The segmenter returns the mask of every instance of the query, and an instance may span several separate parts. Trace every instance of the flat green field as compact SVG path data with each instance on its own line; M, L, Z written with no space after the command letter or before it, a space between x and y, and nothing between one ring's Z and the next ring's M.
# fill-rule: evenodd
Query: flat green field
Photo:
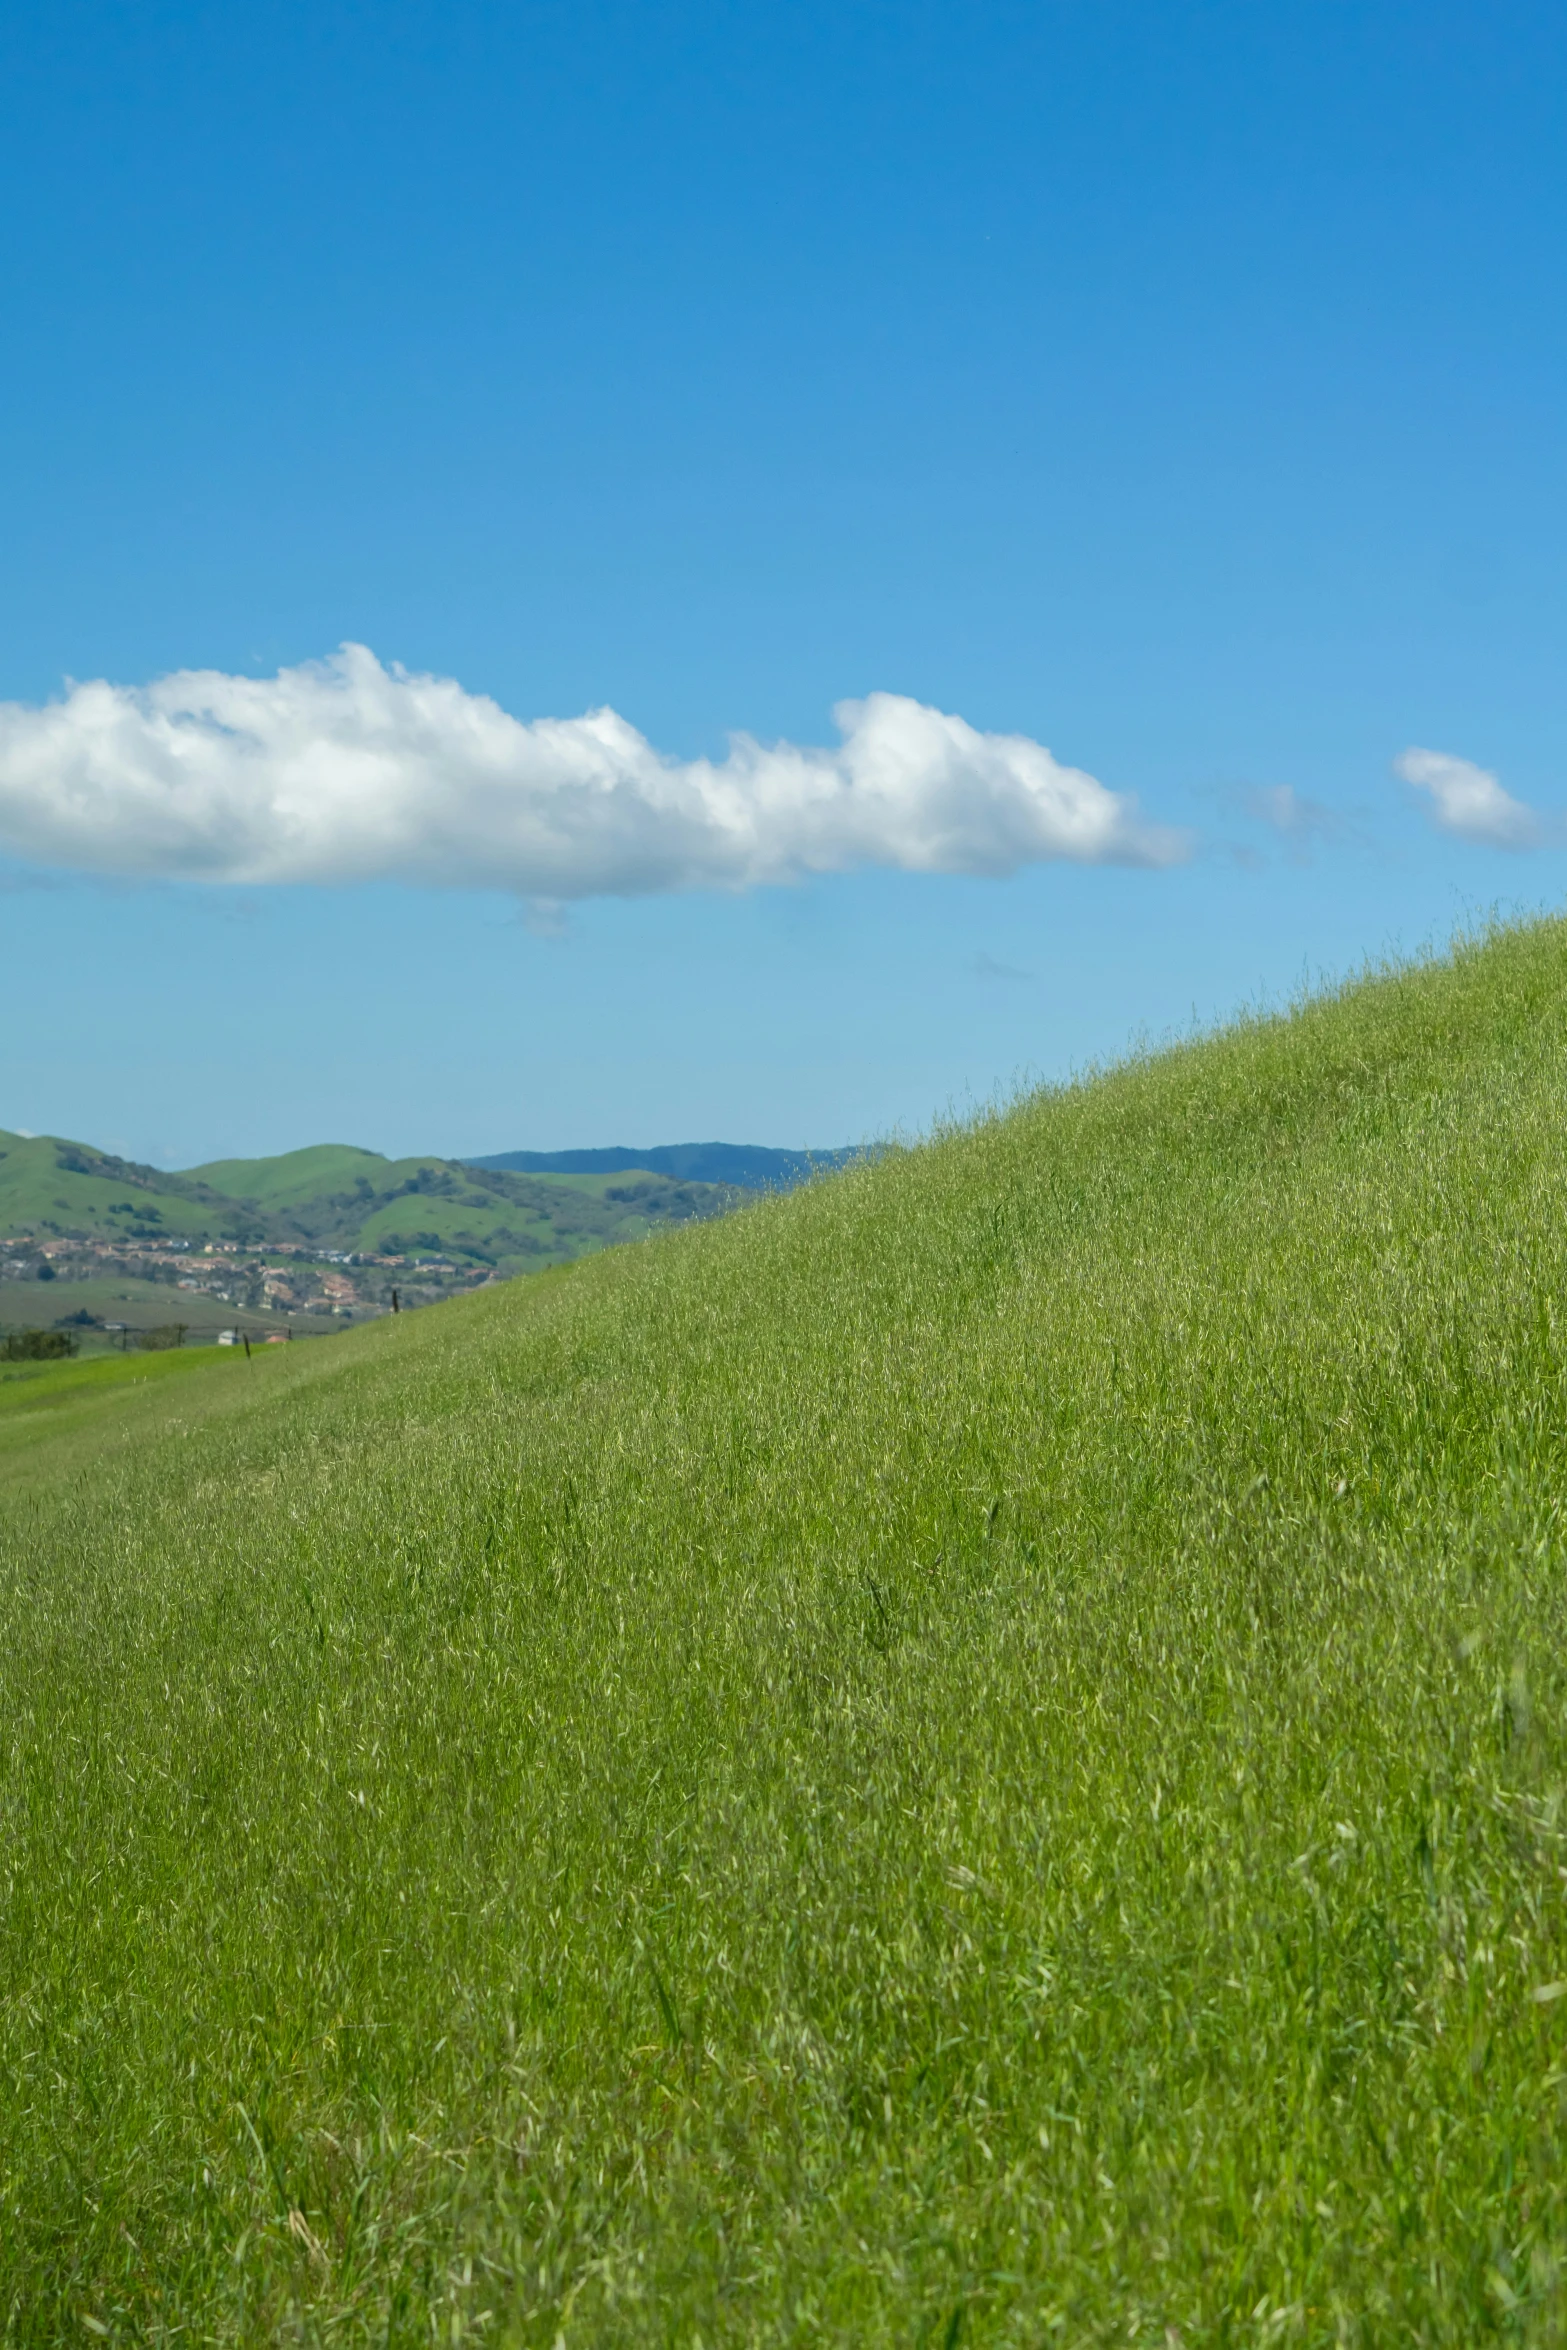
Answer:
M269 1309L251 1309L205 1293L185 1291L168 1283L131 1278L113 1277L82 1280L59 1279L49 1284L0 1280L0 1329L48 1326L83 1309L101 1321L123 1323L133 1333L181 1322L187 1325L193 1343L212 1339L220 1328L242 1328L253 1334L287 1330L291 1318ZM321 1336L342 1326L334 1317L297 1314L291 1320L300 1331ZM79 1334L84 1346L108 1347L119 1343L116 1335L84 1329Z
M38 1363L0 1363L0 1479L13 1503L21 1485L34 1489L103 1461L124 1445L138 1441L183 1400L193 1376L192 1398L209 1411L220 1390L203 1373L229 1380L229 1394L236 1392L236 1381L283 1351L264 1346L247 1359L242 1350L189 1345L178 1349L103 1354L92 1358Z
M771 2345L1560 2343L1567 2322L1567 932L1550 922L1146 1060L733 1217L263 1360L171 1369L100 1424L0 1458L0 2311L9 2343Z

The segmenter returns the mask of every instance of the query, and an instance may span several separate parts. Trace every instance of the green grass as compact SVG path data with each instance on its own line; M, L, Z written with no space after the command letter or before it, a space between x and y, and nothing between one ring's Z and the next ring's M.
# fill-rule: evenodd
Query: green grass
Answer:
M109 1353L83 1359L0 1365L0 1473L14 1506L19 1486L39 1487L101 1461L117 1445L144 1439L147 1409L182 1401L186 1382L210 1372L233 1383L237 1363L243 1376L247 1362L243 1350L189 1345L176 1349ZM208 1409L217 1391L209 1378L198 1385L193 1398ZM264 1347L249 1362L273 1357L282 1350Z
M1567 929L1551 923L1141 1063L731 1219L273 1358L189 1375L100 1461L72 1447L0 1515L0 2316L7 2340L376 2344L1541 2343L1562 2340L1567 2019Z

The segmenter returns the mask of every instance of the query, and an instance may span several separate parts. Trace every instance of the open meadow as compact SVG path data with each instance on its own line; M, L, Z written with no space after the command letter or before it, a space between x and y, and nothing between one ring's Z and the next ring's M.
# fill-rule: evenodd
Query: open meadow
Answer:
M257 1360L150 1361L83 1420L37 1411L24 1455L0 1443L0 2337L9 2343L655 2344L1547 2344L1567 2330L1567 925L1545 922L1140 1061L730 1217Z
M190 1376L231 1368L230 1393L234 1399L254 1397L255 1388L238 1384L248 1365L244 1352L191 1341L182 1346L155 1350L105 1351L73 1359L13 1362L0 1360L0 1484L13 1508L23 1486L47 1486L82 1469L102 1465L107 1454L137 1446L144 1438L143 1408L150 1405L156 1419L165 1403L172 1405ZM208 1406L218 1391L209 1384L201 1391ZM254 1359L265 1361L278 1350L268 1348Z

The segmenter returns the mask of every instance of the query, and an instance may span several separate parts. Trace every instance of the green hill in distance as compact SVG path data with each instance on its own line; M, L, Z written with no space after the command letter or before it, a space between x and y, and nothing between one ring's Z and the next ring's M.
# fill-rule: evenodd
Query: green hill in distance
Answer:
M722 1213L741 1196L730 1188L649 1173L528 1176L475 1168L429 1156L394 1161L348 1145L320 1145L264 1159L220 1161L176 1174L131 1162L74 1141L0 1133L0 1233L136 1242L288 1242L336 1252L443 1253L460 1264L511 1272L536 1269L657 1228Z
M312 1204L324 1198L355 1195L357 1180L375 1189L379 1178L391 1163L380 1154L351 1145L327 1144L307 1147L269 1157L217 1161L190 1169L190 1178L226 1196L251 1202L268 1210Z
M726 1217L311 1345L229 1352L152 1378L71 1366L15 1385L36 1434L0 1458L0 2298L16 2342L673 2345L1550 2344L1567 2320L1567 924L1512 930L1104 1074Z
M492 1265L508 1272L535 1269L668 1224L725 1213L738 1196L727 1189L634 1172L599 1176L528 1176L482 1169L432 1157L392 1160L348 1146L322 1145L260 1160L216 1162L191 1170L190 1180L207 1193L229 1196L265 1220L272 1236L345 1250L391 1252L442 1251L465 1263Z
M201 1239L261 1235L262 1222L238 1203L187 1178L116 1157L88 1146L54 1137L25 1137L0 1130L0 1234L36 1232L42 1234L145 1237L179 1234Z

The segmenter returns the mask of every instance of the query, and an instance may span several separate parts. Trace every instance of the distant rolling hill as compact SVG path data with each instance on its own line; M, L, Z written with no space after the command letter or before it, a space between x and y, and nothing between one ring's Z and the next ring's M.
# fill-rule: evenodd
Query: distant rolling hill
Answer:
M757 1189L789 1189L816 1173L832 1170L863 1154L854 1148L791 1152L757 1146L713 1142L656 1146L644 1149L620 1147L547 1153L516 1151L465 1160L461 1163L474 1168L540 1175L608 1175L640 1169L685 1181Z
M644 1172L616 1182L618 1171L542 1174L519 1173L430 1157L391 1160L353 1146L319 1145L267 1159L215 1162L192 1170L188 1179L265 1217L281 1237L331 1247L390 1253L431 1250L512 1273L579 1256L616 1241L640 1237L655 1226L710 1218L734 1205L734 1189Z
M55 1136L25 1136L0 1130L0 1233L147 1241L173 1238L250 1240L270 1237L263 1219L242 1203L211 1188L198 1179L161 1170Z
M394 1160L350 1145L323 1144L268 1158L218 1161L174 1174L59 1137L28 1137L0 1130L0 1234L122 1242L130 1249L161 1243L230 1240L254 1246L286 1242L324 1251L438 1253L462 1263L512 1273L570 1259L662 1226L712 1217L735 1205L738 1187L632 1166L522 1173L425 1156Z

